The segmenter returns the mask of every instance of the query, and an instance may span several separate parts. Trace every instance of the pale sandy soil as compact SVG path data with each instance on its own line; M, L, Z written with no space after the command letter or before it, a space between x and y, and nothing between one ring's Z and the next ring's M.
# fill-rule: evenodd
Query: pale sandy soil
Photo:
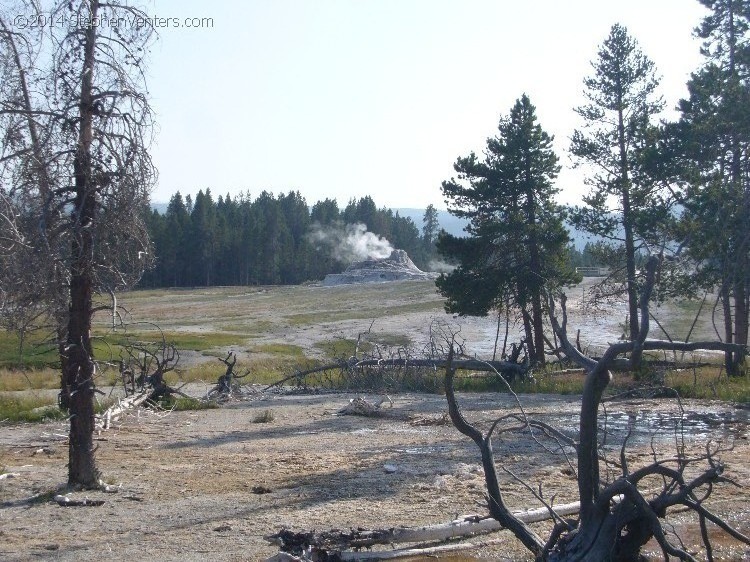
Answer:
M0 480L0 560L261 560L277 551L262 538L285 527L300 530L326 530L331 528L409 526L446 522L461 514L483 512L483 483L477 450L450 425L419 425L426 420L438 420L446 410L443 396L397 394L386 418L369 418L335 415L352 394L262 396L215 410L131 415L97 438L97 459L106 479L121 486L119 493L79 492L70 497L104 499L102 507L61 507L47 500L28 502L35 495L52 491L65 480L66 424L59 422L40 425L3 426L0 435L0 464L18 477ZM687 446L701 450L709 434L735 449L722 455L729 475L745 486L750 484L750 448L748 444L747 411L712 403L687 401L687 418L694 434ZM505 435L494 442L498 461L535 485L542 483L545 495L560 503L574 499L574 481L561 458L551 458L527 435ZM651 436L657 436L655 448L673 452L675 403L667 401L633 401L609 405L613 446L620 444L626 419L633 417L641 428L628 459L632 467L649 461ZM577 397L522 396L528 413L538 415L564 429L575 428ZM750 532L749 491L721 486L709 502L713 509L745 532ZM467 417L485 423L514 406L507 394L461 394ZM526 553L510 535L502 545L476 550L463 560L523 560ZM537 507L531 495L503 475L503 485L511 506ZM748 560L748 553L717 534L717 560ZM697 530L683 514L671 517L691 545L699 544ZM252 423L255 416L268 409L274 414L271 423ZM268 494L253 493L258 485L271 490ZM385 464L396 466L396 473L386 474Z

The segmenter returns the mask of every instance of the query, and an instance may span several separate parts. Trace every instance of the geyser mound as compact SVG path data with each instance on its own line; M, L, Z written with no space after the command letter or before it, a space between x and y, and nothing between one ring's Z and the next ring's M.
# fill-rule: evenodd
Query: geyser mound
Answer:
M382 259L371 258L351 264L342 274L328 274L322 282L322 286L334 286L346 284L378 283L405 280L433 280L439 277L437 273L422 271L415 265L404 250L397 249L392 251L389 257Z

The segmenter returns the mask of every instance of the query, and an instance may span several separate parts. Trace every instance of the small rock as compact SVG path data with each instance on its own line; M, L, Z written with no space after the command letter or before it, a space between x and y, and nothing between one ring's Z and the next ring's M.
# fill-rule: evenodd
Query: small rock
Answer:
M384 466L383 464L383 469L386 474L392 474L398 471L397 467L395 465L391 464L385 464Z
M213 529L216 532L222 532L231 531L233 527L229 524L225 523Z
M257 485L252 487L251 491L255 494L268 494L272 492L273 491L269 488L265 486L259 485Z
M433 488L440 489L446 489L448 486L448 479L444 476L437 476L434 480L432 486L433 484Z

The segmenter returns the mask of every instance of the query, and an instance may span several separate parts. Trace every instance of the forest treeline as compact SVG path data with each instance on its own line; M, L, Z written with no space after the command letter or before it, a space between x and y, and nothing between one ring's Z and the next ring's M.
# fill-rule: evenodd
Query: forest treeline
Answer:
M353 235L344 228L348 225L362 224L370 232L384 239L394 248L404 249L420 269L432 270L435 262L440 260L435 244L440 228L436 209L431 206L426 209L421 224L388 208L378 208L370 196L353 199L341 210L336 200L326 199L310 206L297 190L277 195L264 191L253 200L249 194L214 198L210 189L199 191L195 198L178 192L173 195L165 212L149 208L146 222L154 256L154 266L144 274L139 284L141 288L185 287L206 286L295 284L319 280L329 273L341 272L350 261L335 251L335 244L321 242L319 234L344 237ZM571 247L569 256L573 267L598 265L596 244L588 243L581 251Z
M214 199L210 189L199 191L194 200L188 195L184 197L178 192L172 197L164 214L150 209L146 222L156 259L154 267L145 273L139 287L178 287L263 284L293 284L322 279L326 274L341 271L348 265L346 259L334 250L335 244L323 242L316 233L329 237L354 235L346 230L345 225L363 224L369 232L383 238L380 245L404 249L419 268L426 268L435 255L434 241L438 233L437 214L434 208L427 209L422 226L388 208L378 208L370 196L353 199L341 210L336 200L326 199L310 206L300 192L292 191L277 196L265 191L253 199L247 194L234 197L227 195Z

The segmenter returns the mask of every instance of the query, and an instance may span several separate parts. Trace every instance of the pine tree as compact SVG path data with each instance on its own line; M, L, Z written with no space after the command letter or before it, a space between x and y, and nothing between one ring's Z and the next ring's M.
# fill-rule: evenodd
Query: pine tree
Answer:
M216 206L212 198L210 189L206 189L205 194L201 189L196 196L191 215L191 225L192 229L190 243L193 274L191 284L209 286L215 284L212 280L216 256L217 243L216 216Z
M696 30L697 35L705 41L701 52L706 58L705 66L693 74L688 84L689 98L680 101L681 120L673 130L680 140L685 164L682 177L688 185L684 200L685 210L682 225L689 252L698 264L697 278L703 280L707 286L717 286L724 314L725 341L747 345L750 287L750 0L699 0L711 12ZM744 354L726 352L725 364L728 374L740 374Z
M552 185L559 171L558 159L552 148L552 139L537 122L535 108L525 94L515 103L508 117L501 118L498 137L488 139L485 159L480 161L474 153L457 161L454 167L459 177L442 183L442 191L449 203L449 211L456 216L469 219L468 237L462 238L443 233L438 240L438 251L461 264L451 273L440 277L437 284L442 294L448 298L446 309L450 312L474 315L486 315L489 310L502 308L509 302L519 310L522 316L530 358L533 362L545 363L543 323L544 291L569 283L576 277L567 266L566 251L569 240L563 225L563 211L552 199L558 190Z
M664 105L656 93L658 84L653 63L640 50L636 42L622 25L615 24L599 50L597 59L592 63L594 75L584 80L587 103L575 110L585 121L585 129L573 132L571 152L592 171L587 180L592 190L583 199L585 206L573 209L572 221L575 226L593 234L620 241L625 246L625 289L628 299L629 335L634 340L639 330L638 318L637 253L656 224L664 223L667 207L657 187L643 171L641 164L653 131L651 121Z
M423 222L422 233L422 247L426 262L434 258L436 251L436 243L440 228L438 217L438 210L430 203L425 210L422 221Z

